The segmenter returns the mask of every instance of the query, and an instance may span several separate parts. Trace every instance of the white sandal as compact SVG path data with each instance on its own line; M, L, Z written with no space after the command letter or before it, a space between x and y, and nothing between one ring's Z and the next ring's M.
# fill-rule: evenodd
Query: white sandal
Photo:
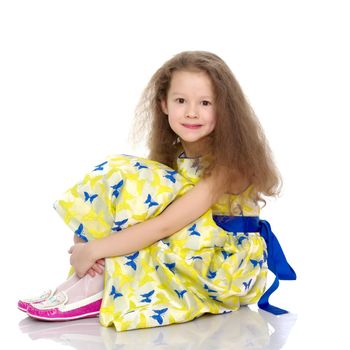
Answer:
M17 305L19 310L24 311L22 312L27 312L28 306L32 304L36 304L44 302L49 299L55 294L56 290L51 290L51 289L42 293L40 296L36 297L28 298L19 300Z

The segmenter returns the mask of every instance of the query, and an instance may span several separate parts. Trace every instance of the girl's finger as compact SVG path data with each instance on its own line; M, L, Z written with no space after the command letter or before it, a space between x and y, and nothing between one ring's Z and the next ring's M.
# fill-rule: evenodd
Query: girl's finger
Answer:
M88 272L91 276L95 274L94 270L91 268L93 267L89 268Z
M101 264L97 263L98 267L101 267L99 268L104 269L105 266Z
M100 274L104 271L103 270L98 264L94 264L92 268L94 271Z
M104 273L103 272L103 268L100 266L98 266L98 271L96 271L100 274Z
M90 268L93 270L97 272L98 270L98 266L99 265L95 264Z

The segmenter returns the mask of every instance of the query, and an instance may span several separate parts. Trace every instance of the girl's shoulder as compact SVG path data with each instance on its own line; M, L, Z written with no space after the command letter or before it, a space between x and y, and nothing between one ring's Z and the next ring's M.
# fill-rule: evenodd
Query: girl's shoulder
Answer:
M235 180L224 186L224 192L216 203L212 206L213 214L216 215L228 215L251 216L260 216L260 208L258 204L254 201L255 195L255 186L246 178L242 177L238 179L240 180ZM225 171L225 167L223 167L220 172L220 173Z
M247 179L243 178L240 180L230 184L227 189L226 188L225 194L235 196L241 195L245 193L251 189L252 185L250 181Z
M213 214L216 215L259 215L260 211L259 207L252 199L254 189L254 185L250 183L247 179L243 179L238 182L233 183L227 188L216 203L212 206ZM202 157L198 158L193 158L187 157L184 151L180 147L175 161L174 168L183 176L195 184L200 180L200 176L202 171L201 166L206 159Z

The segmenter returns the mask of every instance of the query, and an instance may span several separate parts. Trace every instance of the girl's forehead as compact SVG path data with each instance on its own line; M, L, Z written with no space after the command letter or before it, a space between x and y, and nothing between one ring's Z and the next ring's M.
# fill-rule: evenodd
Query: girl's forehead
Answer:
M171 92L180 92L176 90L205 90L209 93L212 93L213 91L212 81L207 73L203 71L186 71L180 70L182 71L175 71L172 75L170 83L170 88Z

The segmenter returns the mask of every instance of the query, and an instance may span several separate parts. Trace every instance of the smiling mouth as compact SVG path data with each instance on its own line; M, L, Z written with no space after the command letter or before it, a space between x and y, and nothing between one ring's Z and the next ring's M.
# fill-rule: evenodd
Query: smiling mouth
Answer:
M194 129L201 127L201 125L195 125L187 124L183 124L183 126L187 128Z

